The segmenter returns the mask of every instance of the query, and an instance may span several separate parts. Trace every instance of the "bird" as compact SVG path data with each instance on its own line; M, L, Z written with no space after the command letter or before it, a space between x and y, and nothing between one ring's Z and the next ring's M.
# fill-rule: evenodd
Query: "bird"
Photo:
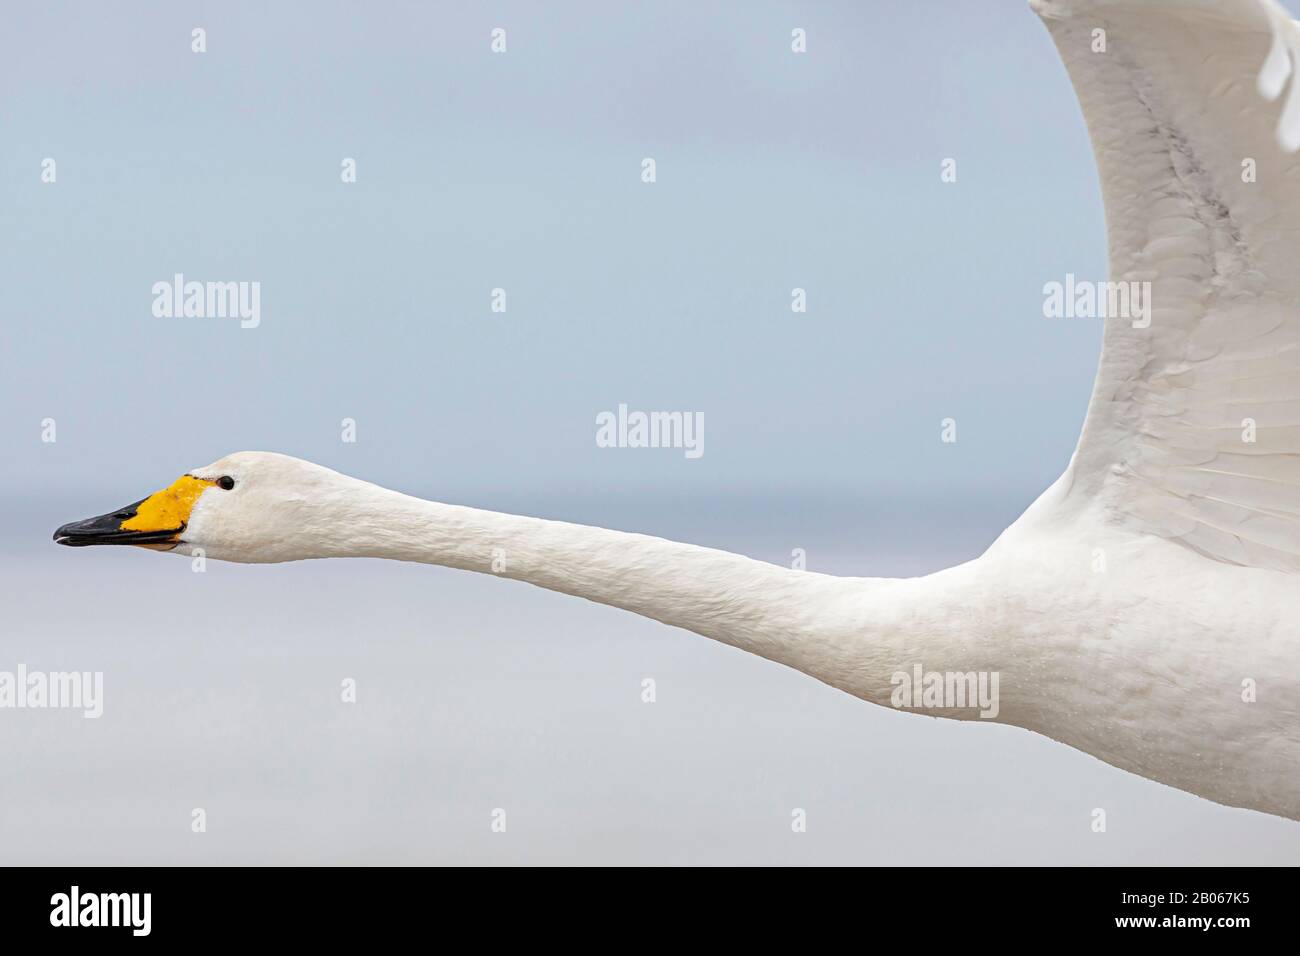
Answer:
M1031 0L1066 66L1093 144L1106 212L1110 279L1089 307L1104 310L1100 362L1081 435L1065 470L977 559L915 578L842 577L770 564L732 553L640 534L423 500L285 454L243 451L189 471L162 490L109 514L62 525L53 540L67 546L127 545L233 562L262 563L349 557L388 558L492 574L633 612L793 668L867 702L927 716L1008 724L1047 736L1115 767L1217 803L1300 820L1300 162L1300 26L1273 0Z

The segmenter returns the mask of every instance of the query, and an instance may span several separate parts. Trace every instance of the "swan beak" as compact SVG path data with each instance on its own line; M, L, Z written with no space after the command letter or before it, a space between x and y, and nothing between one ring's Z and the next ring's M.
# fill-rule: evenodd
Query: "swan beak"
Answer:
M76 547L96 545L134 545L159 550L170 550L180 543L180 535L185 531L191 509L201 493L215 482L186 475L169 487L135 503L106 514L63 525L54 532L53 539L58 544Z

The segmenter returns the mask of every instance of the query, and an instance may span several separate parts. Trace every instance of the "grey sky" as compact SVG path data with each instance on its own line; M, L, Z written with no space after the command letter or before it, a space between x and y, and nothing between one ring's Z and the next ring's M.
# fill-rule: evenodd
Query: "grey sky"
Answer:
M1098 330L1089 320L1043 320L1041 285L1068 272L1104 276L1103 224L1090 150L1063 70L1039 22L1019 1L987 4L468 4L156 5L130 17L104 5L23 5L0 40L5 148L0 156L0 278L6 287L3 401L9 492L77 490L88 467L127 494L243 447L286 451L429 494L528 489L879 491L1039 490L1061 470L1075 441L1095 365ZM593 443L595 414L623 400L633 408L702 410L708 423L705 456L603 454ZM263 323L253 331L215 320L153 318L150 287L179 271L194 279L261 281ZM45 416L60 423L57 448L31 442ZM959 420L958 446L936 441L941 418ZM809 54L789 52L791 25L808 29ZM491 55L488 31L505 25L510 52ZM339 446L341 418L357 419L360 442ZM790 314L790 289L808 289L809 313ZM206 25L208 53L190 53L190 28ZM489 312L491 288L508 290L508 314ZM340 183L342 157L358 159L358 183ZM958 183L939 183L939 161L957 159ZM40 183L42 158L57 160L58 184ZM657 159L658 183L639 182L644 156Z

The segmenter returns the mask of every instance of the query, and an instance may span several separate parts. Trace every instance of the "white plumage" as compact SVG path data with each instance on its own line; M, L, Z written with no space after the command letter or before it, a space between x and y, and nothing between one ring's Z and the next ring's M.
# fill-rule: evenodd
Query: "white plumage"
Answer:
M174 550L245 563L359 555L411 560L499 574L630 610L795 667L863 699L889 706L900 671L995 672L1001 676L997 719L1053 737L1120 767L1214 800L1300 819L1300 166L1292 153L1300 144L1300 31L1274 0L1034 0L1073 79L1094 144L1106 208L1112 280L1151 284L1149 325L1114 316L1106 321L1101 362L1079 446L1064 475L978 560L919 579L850 579L793 571L718 551L643 536L421 501L279 454L239 453L191 473L206 484L184 486L197 497ZM68 544L119 540L94 518L55 535ZM977 709L943 704L927 714L979 720ZM155 548L167 528L147 532Z
M1281 112L1259 97L1257 85L1276 97L1293 68L1297 28L1271 0L1102 0L1089 3L1037 3L1074 82L1094 144L1106 204L1112 279L1151 282L1151 327L1138 329L1125 319L1108 319L1093 400L1069 477L1074 486L1066 506L1106 505L1106 515L1235 565L1300 570L1300 234L1300 163L1277 144L1300 144L1300 98L1293 83ZM1092 52L1095 29L1105 30L1106 52Z

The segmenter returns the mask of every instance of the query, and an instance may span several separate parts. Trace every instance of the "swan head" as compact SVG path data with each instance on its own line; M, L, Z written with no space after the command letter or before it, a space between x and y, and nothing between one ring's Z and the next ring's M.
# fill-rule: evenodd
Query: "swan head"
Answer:
M189 555L199 552L212 559L255 563L293 560L320 555L321 516L338 511L338 494L348 484L363 484L318 465L288 456L265 452L240 452L187 472L166 487L141 500L108 513L61 526L54 532L54 541L67 546L128 545Z

